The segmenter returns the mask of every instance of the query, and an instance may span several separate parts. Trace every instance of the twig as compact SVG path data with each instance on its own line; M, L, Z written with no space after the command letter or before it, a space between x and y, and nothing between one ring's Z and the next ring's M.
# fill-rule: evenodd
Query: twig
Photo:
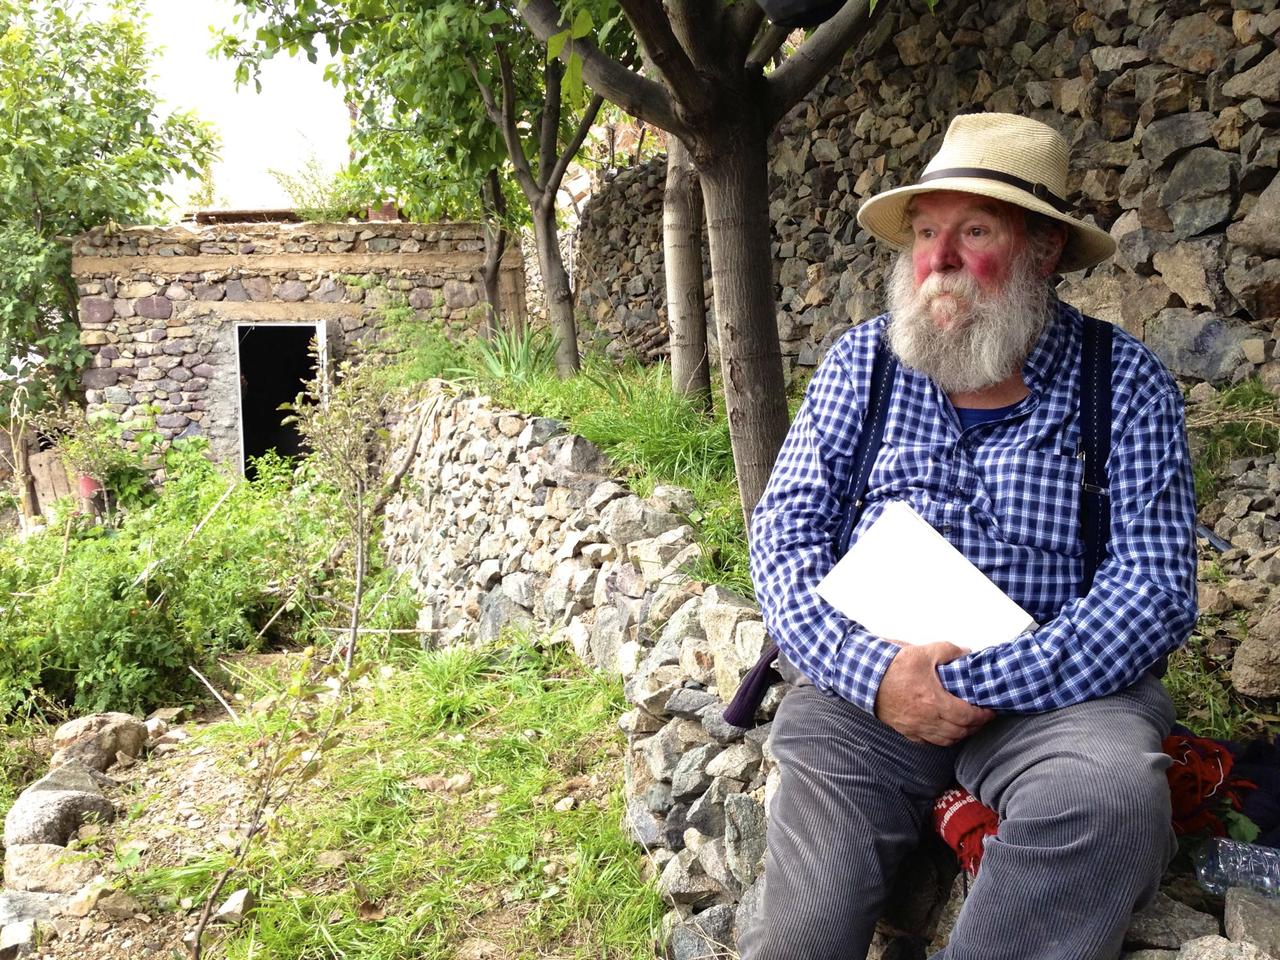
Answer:
M59 582L64 570L69 548L69 543L73 519L72 515L69 512L65 526L62 546L58 569L53 582L55 584Z
M358 634L395 635L410 635L433 634L443 632L438 628L387 628L363 627L358 629ZM328 632L345 634L350 632L350 627L321 626L317 628Z
M188 665L188 668L196 677L203 684L237 724L241 721L239 717L231 706L218 692L213 686L208 679L203 676L194 666Z

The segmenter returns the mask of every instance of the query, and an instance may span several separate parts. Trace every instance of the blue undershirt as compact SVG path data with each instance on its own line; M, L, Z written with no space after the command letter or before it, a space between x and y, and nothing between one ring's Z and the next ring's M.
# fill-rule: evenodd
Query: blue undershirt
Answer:
M966 430L975 425L1001 419L1010 413L1017 405L1016 403L1001 407L989 409L983 409L963 407L954 407L960 420L962 429Z

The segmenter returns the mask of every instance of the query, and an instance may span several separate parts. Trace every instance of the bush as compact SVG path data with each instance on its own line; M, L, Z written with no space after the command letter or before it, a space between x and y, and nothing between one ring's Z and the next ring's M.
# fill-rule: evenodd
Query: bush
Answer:
M31 704L41 690L51 701L81 710L143 710L192 695L197 684L187 665L208 671L222 653L252 647L262 625L282 601L292 575L321 564L331 545L322 513L313 503L323 493L308 483L294 487L288 466L277 460L262 460L255 481L233 480L204 458L204 443L178 441L166 456L167 483L153 504L124 514L117 528L100 526L70 512L70 503L46 530L21 540L0 541L0 650L0 719ZM310 611L299 605L285 622L295 624Z

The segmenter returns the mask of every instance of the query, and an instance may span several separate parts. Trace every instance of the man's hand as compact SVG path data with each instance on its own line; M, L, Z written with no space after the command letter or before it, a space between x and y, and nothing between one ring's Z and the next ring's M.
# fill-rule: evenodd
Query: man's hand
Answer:
M941 642L925 645L904 645L891 662L880 683L875 704L875 713L878 719L913 741L948 747L968 737L995 716L991 710L976 707L952 695L943 688L936 672L937 666L957 659L969 652L951 643Z

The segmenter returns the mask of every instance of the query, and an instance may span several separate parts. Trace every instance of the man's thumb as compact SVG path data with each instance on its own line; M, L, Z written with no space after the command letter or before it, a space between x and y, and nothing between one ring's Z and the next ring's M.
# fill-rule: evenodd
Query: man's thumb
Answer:
M948 642L941 642L930 645L932 649L933 661L934 665L949 663L967 655L970 651Z

